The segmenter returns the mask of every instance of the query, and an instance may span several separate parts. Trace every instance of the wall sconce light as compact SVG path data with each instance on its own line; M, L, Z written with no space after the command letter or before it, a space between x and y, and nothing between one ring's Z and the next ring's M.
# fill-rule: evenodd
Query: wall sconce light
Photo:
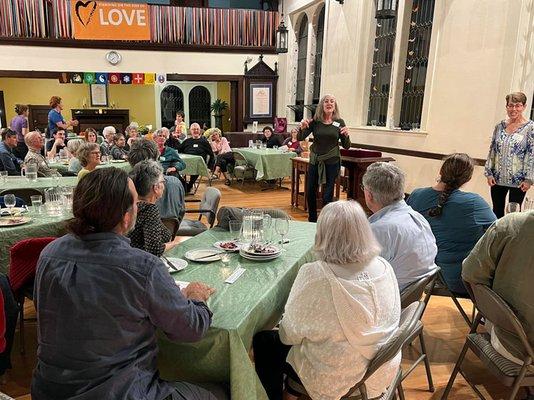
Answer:
M376 10L375 19L391 19L396 17L396 12L397 0L376 0Z

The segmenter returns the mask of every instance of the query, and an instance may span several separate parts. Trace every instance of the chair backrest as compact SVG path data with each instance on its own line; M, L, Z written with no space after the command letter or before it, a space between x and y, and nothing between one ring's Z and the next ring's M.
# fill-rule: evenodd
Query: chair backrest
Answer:
M229 207L225 206L221 207L217 215L217 227L229 231L229 221L237 221L242 222L244 209L236 207ZM274 208L253 208L249 210L260 211L271 216L273 218L285 218L291 220L291 216L284 211L280 209Z
M31 196L36 195L42 195L44 194L40 191L36 189L32 188L21 188L19 189L10 189L4 190L0 192L0 196L2 196L9 193L13 194L24 201L26 205L30 205L31 203ZM43 197L43 203L45 202L44 195Z
M434 285L438 275L440 269L438 266L431 274L424 277L412 283L403 290L402 290L400 294L401 302L401 308L404 308L416 301L419 301L426 287L430 285L430 289L424 299L425 306L427 305Z
M51 242L57 238L54 237L42 237L23 240L17 243L10 248L10 260L8 276L9 277L11 289L15 293L34 278L38 260L43 249Z
M235 159L235 165L248 165L248 163L244 156L239 152L235 151L233 151L234 161Z
M22 207L26 205L26 204L23 199L19 198L21 197L16 197L16 202L15 207ZM5 206L4 197L2 194L0 197L0 208L6 207ZM11 191L5 191L1 193L5 193L4 192L6 193L4 194L11 193Z
M180 225L182 218L161 218L162 223L168 228L172 235L172 239L174 239L176 235Z
M211 228L214 224L221 196L221 192L217 189L213 187L208 187L205 192L202 198L200 205L201 215L205 216Z
M534 352L530 344L522 324L508 304L496 293L492 289L485 285L479 284L471 285L476 306L480 313L495 326L518 337L522 343L526 352L532 360L534 358Z

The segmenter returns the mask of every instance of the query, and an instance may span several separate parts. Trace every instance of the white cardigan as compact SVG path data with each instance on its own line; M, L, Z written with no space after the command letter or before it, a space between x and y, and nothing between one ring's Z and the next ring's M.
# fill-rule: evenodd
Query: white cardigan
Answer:
M398 327L400 316L400 298L397 281L393 269L387 261L379 256L365 266L354 264L344 266L330 265L319 261L303 265L299 271L290 293L285 309L285 313L280 325L280 338L283 343L292 346L287 359L297 373L312 399L317 400L337 400L359 381L365 373L369 362L375 355L378 350L395 332ZM401 358L400 352L394 359L384 365L367 380L368 397L380 396L391 383L398 369Z

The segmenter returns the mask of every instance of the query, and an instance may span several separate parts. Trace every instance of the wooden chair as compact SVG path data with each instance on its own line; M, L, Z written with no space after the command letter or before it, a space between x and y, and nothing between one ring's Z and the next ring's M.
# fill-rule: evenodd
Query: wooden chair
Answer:
M411 304L415 301L419 301L425 291L425 287L429 287L423 301L424 307L423 312L428 304L431 294L440 270L439 266L430 274L414 282L405 288L400 294L401 300L401 306L403 309ZM423 314L421 314L421 318L419 321L411 339L407 344L411 344L418 336L421 348L421 354L408 370L403 375L402 380L404 380L417 366L421 361L424 361L428 384L430 392L434 392L435 389L433 383L430 366L423 335L424 328L421 321Z
M416 330L421 316L426 305L422 302L414 302L407 307L402 311L398 330L392 338L384 345L381 348L370 362L364 377L344 395L341 399L354 400L369 400L365 381L384 364L394 358L409 341ZM395 400L397 391L400 399L404 400L404 394L402 388L402 372L399 367L398 372L385 393L378 399L383 400ZM308 396L307 392L303 385L288 377L287 384L292 390L305 396Z
M527 387L534 386L534 373L533 368L534 352L522 325L514 312L504 300L488 286L478 284L471 287L478 311L454 369L441 399L446 400L454 383L457 374L460 373L475 392L481 400L486 399L470 380L466 372L462 368L462 363L468 350L472 351L497 379L503 385L512 388L507 400L513 400L521 387ZM523 364L517 364L500 355L491 344L491 337L489 333L477 333L477 328L483 317L504 332L515 335L523 348Z

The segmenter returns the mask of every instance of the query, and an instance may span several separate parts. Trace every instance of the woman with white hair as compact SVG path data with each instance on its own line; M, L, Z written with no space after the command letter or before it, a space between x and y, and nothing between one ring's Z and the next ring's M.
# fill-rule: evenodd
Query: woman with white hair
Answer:
M349 131L340 115L338 105L334 96L327 94L320 99L313 119L305 119L301 121L297 137L300 142L313 133L313 143L310 149L310 155L306 188L309 218L309 222L317 222L316 194L319 185L323 185L323 206L333 201L333 197L335 181L339 174L341 160L340 156L339 143L346 149L350 148L351 142L349 136Z
M284 373L301 382L312 399L336 400L348 392L364 375L368 365L382 345L390 339L397 329L400 317L400 296L394 272L389 263L379 256L380 247L374 237L364 211L358 203L353 201L337 201L324 207L318 219L315 247L317 261L303 265L299 271L288 298L279 331L266 331L258 333L253 340L256 370L270 400L282 399ZM384 365L367 380L368 394L370 398L378 396L385 391L397 372L401 358L400 354Z
M152 254L159 257L166 251L176 246L178 242L172 239L172 235L166 226L162 223L159 211L156 203L163 195L165 187L165 181L163 175L163 168L155 161L151 160L148 160L137 163L129 175L132 180L138 194L138 207L136 223L133 231L128 234L132 247L139 248Z
M82 144L85 143L83 139L70 139L67 144L67 148L72 157L69 161L68 171L77 174L82 169L82 165L77 157L77 153Z

